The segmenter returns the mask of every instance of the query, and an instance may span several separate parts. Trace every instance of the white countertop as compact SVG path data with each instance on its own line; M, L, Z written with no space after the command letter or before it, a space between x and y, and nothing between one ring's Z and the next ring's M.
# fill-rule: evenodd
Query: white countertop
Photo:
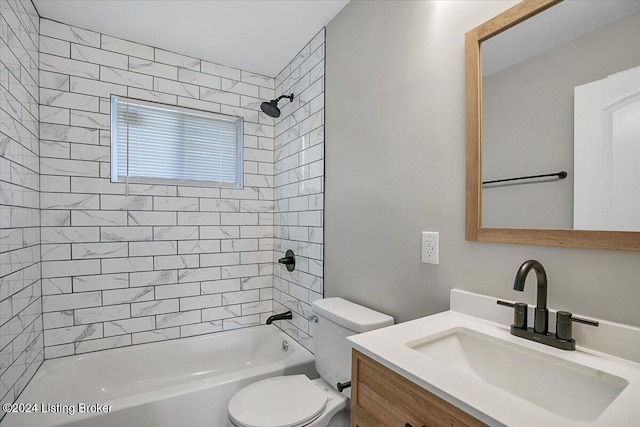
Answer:
M580 347L573 351L564 351L513 336L507 326L452 311L442 313L349 337L355 349L489 425L527 427L576 426L637 427L640 422L640 364ZM473 375L462 372L446 364L430 359L405 344L453 328L467 328L527 348L612 374L628 380L629 384L594 422L576 422L565 418L492 385Z

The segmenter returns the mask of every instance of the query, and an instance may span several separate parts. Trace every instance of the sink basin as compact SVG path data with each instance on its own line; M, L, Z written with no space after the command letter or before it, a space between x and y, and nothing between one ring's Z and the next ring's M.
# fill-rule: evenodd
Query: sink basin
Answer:
M618 376L525 347L463 327L456 327L428 337L407 342L406 346L437 362L469 375L567 419L578 422L595 421L630 383Z
M640 363L593 350L580 344L585 342L585 331L577 327L575 335L579 344L575 351L565 351L511 335L509 329L512 317L509 312L491 314L497 305L494 298L482 297L468 300L474 303L471 312L497 319L492 321L477 316L450 310L349 337L355 351L362 353L487 425L495 427L638 427L640 418ZM637 346L640 328L628 329L622 335L620 327L600 322L603 329L588 339L611 340L612 347L619 345L617 337L623 336L629 340L625 349L636 357L640 350Z

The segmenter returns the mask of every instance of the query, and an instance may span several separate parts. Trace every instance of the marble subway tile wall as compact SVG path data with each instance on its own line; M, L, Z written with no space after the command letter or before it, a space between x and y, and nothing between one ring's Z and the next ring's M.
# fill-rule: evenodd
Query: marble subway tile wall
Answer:
M294 93L294 102L281 101L281 115L275 122L275 200L276 204L275 227L275 257L282 257L287 249L292 249L296 256L296 270L289 272L280 264L276 265L274 283L274 312L292 310L293 320L279 322L279 327L307 348L313 352L312 332L308 318L311 314L311 302L323 297L323 242L324 170L324 86L325 30L322 29L275 78L275 95Z
M274 239L274 120L260 111L260 101L274 97L274 79L102 34L42 19L40 45L41 228L45 358L50 358L250 326L263 322L273 309ZM244 117L244 186L243 190L162 185L130 185L128 196L124 184L110 182L110 98L111 94Z
M41 300L39 190L38 53L39 16L30 0L0 0L0 403L13 402L34 374L43 360L43 342ZM5 414L0 411L0 419Z

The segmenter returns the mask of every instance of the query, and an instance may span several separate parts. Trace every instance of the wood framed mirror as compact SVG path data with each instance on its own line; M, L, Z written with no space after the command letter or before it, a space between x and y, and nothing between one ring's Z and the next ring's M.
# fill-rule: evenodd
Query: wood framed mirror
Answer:
M580 197L597 192L580 175L582 170L597 170L598 165L578 163L582 155L572 151L578 146L582 151L584 143L575 141L579 132L577 123L586 121L578 118L578 88L617 75L640 72L640 51L635 57L640 33L640 9L633 9L639 2L623 2L632 10L608 13L608 22L593 23L591 28L575 30L582 33L560 41L573 25L564 21L577 13L570 9L579 3L592 4L597 3L557 0L523 0L522 2L467 33L465 38L466 70L467 144L466 159L466 240L472 241L639 251L640 247L640 171L640 163L636 162L630 173L621 178L632 194L622 196L622 204L636 203L617 225L594 221L592 225L582 217L593 217L593 203L606 207L614 213L598 213L598 218L615 216L620 210L610 201L619 191L607 190L609 199L599 199L588 206ZM607 34L616 32L626 41L631 33L637 46L631 55L623 54L619 61L599 61L604 63L620 62L619 68L613 69L579 64L579 75L572 81L561 83L568 87L559 89L554 81L546 92L564 93L565 98L549 107L568 110L552 114L554 120L566 113L570 117L558 126L539 121L535 110L529 111L521 105L536 104L545 108L544 102L524 100L521 104L508 98L504 112L489 108L490 95L484 92L490 81L513 81L519 80L503 73L515 67L523 68L526 61L539 61L525 75L567 76L565 71L541 68L540 61L547 53L561 59L581 57L568 49L577 49L588 43L597 43L588 46L592 53L595 45L603 52L619 50L605 48L594 39L594 34ZM561 167L569 179L543 178L542 182L532 179L486 187L490 179L502 181L507 177L547 174L553 163L564 157ZM640 87L633 95L624 94L623 99L626 117L633 116L631 123L640 123L640 91ZM555 153L547 146L516 146L515 139L543 141L550 146L572 145L565 155ZM633 141L633 154L614 152L615 159L640 158L640 135L634 127L636 134L626 140ZM505 54L492 55L500 64L482 64L491 44L507 46ZM497 129L523 133L501 143L495 142L496 136L488 133ZM547 219L549 227L533 212L539 207L545 213L556 208L563 211L555 218ZM539 39L553 40L551 48L534 47L531 54L520 54L524 48L537 43ZM523 135L527 132L561 128L560 135ZM490 170L488 166L507 163L520 173ZM512 218L498 218L504 210L513 211ZM508 191L516 198L512 199L495 196ZM583 12L595 17L604 15L596 10ZM511 111L521 112L522 116L514 122ZM587 22L588 18L577 15L576 22ZM526 41L525 26L529 26L529 38L534 40ZM555 27L562 27L557 36L552 33ZM526 86L536 87L520 77ZM483 100L487 110L483 120ZM597 154L597 161L608 157Z

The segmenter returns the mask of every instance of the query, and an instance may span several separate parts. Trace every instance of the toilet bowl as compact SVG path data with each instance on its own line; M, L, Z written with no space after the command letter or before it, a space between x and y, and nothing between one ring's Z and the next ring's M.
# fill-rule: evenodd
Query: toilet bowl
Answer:
M349 427L349 405L350 389L339 392L336 385L350 380L351 345L345 337L393 324L392 317L339 298L329 298L313 302L312 306L313 316L312 331L314 342L316 369L322 378L313 380L304 375L282 376L263 380L246 386L232 397L228 406L228 427Z
M304 375L294 375L266 379L247 386L235 395L229 403L229 426L242 427L349 427L348 417L334 417L339 412L348 409L348 399L321 379L311 380ZM344 422L338 422L342 418Z

